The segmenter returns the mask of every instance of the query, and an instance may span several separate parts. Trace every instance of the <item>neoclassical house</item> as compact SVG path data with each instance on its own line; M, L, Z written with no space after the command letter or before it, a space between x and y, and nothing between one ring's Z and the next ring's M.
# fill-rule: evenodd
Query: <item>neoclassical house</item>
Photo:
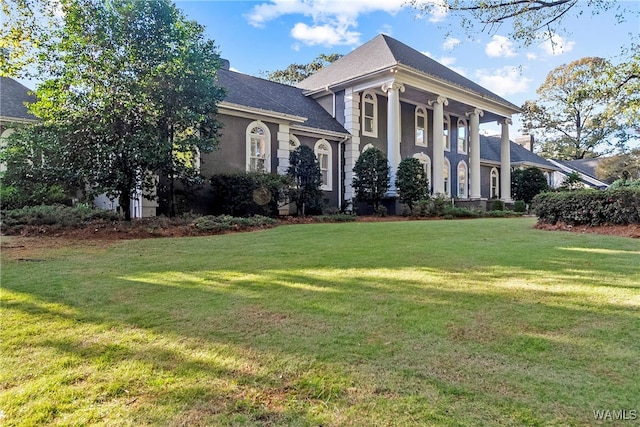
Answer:
M15 80L5 77L0 77L0 147L4 147L4 141L14 132L16 128L27 124L36 122L37 118L28 111L26 104L34 102L35 98L25 86ZM0 172L6 170L6 166L0 163Z
M411 156L419 159L428 173L432 194L444 194L462 203L481 202L494 197L511 203L511 169L519 159L512 158L514 144L509 140L511 116L521 112L519 107L406 45L386 35L378 36L293 87L272 82L224 69L219 71L219 83L227 89L227 98L219 105L220 119L225 125L219 150L201 157L201 170L205 176L215 173L248 170L284 173L288 166L289 152L301 143L313 148L321 164L326 206L337 207L354 198L352 183L354 165L360 153L370 147L377 147L386 153L391 167L390 197L397 195L394 183L396 170L401 159ZM499 141L499 159L494 159L495 144L488 146L490 139L480 137L479 125L488 122L500 123L502 129ZM540 165L551 170L556 169L533 153L528 152Z

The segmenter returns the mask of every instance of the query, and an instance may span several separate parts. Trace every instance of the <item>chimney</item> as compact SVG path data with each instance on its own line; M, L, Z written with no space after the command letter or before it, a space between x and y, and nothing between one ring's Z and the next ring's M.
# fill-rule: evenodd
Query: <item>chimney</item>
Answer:
M528 150L533 152L534 140L534 136L532 135L523 135L515 138L515 143L522 146L523 147Z

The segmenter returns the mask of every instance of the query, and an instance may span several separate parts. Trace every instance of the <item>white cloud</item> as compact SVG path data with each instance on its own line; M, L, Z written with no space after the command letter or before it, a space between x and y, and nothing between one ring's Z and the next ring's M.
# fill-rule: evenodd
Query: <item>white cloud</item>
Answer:
M486 45L485 49L485 53L490 57L512 57L516 55L516 53L513 49L513 43L506 37L498 35L494 35L491 41Z
M449 67L454 64L457 60L457 58L453 57L442 57L437 61L444 65L448 67Z
M459 39L451 37L448 37L443 43L442 48L445 50L451 50L461 43Z
M539 57L534 53L527 53L526 56L528 60L533 61L537 59Z
M553 33L550 38L548 33L539 34L539 38L544 40L541 45L542 50L548 55L557 56L570 52L575 46L575 42L566 40L560 35Z
M359 41L360 33L356 32L348 31L346 27L334 27L329 24L309 26L303 23L297 23L290 32L293 38L307 45L323 45L328 46L357 44Z
M352 30L358 25L357 19L360 15L380 11L392 14L396 13L405 6L406 0L272 0L267 2L254 6L246 17L251 25L258 27L263 27L270 21L284 15L301 15L310 19L310 22L299 22L291 29L291 35L301 43L311 45L324 44L328 46L339 44L360 44L359 33ZM391 29L387 28L385 32L389 33Z
M506 66L499 69L488 70L488 69L477 70L475 76L479 84L497 94L501 96L505 96L527 92L532 79L523 76L520 68L516 66Z

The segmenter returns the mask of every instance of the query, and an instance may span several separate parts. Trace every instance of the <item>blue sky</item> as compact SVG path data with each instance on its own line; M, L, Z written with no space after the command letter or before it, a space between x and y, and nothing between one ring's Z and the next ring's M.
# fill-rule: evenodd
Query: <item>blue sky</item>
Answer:
M614 11L604 12L594 16L587 9L579 18L574 11L564 22L565 32L555 36L556 48L552 51L548 42L534 45L526 49L520 48L506 37L507 29L490 34L480 33L469 40L463 31L456 30L456 22L446 15L417 18L415 9L404 5L407 0L297 0L229 1L197 0L193 1L177 1L176 5L190 18L205 26L208 37L216 42L221 55L230 61L233 70L259 77L261 71L271 71L284 68L292 63L307 63L322 53L347 53L381 33L387 34L420 51L516 104L521 106L525 100L536 98L536 90L543 82L547 74L556 67L586 56L600 56L619 62L620 47L629 43L630 35L640 33L638 14L619 24ZM518 132L520 122L516 115L511 133L512 139ZM486 132L498 132L498 125L484 125ZM640 9L640 2L628 1L625 6Z

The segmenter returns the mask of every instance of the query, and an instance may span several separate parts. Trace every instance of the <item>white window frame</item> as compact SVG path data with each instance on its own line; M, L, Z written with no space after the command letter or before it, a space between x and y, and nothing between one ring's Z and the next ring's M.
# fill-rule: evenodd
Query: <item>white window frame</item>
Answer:
M491 169L490 176L490 197L491 199L495 198L499 198L500 192L500 176L498 171L495 167ZM495 186L494 183L494 177L495 179Z
M321 171L323 174L321 189L325 191L332 191L332 148L330 143L325 139L321 139L316 142L314 148L314 152L319 163ZM323 166L322 157L326 155L326 167Z
M468 199L469 175L468 167L465 161L461 160L458 164L456 171L457 173L457 197L463 199ZM461 179L461 172L463 172L463 179ZM461 186L461 181L464 181L463 186Z
M427 154L420 152L421 153L416 153L411 156L417 159L421 164L425 172L425 176L427 177L428 181L429 192L431 192L432 184L432 174L431 176L432 169L431 164L431 160Z
M418 105L415 109L415 145L417 146L428 147L428 137L427 116L426 112L427 110L426 106ZM423 126L424 127L420 128L418 122L421 117L423 120ZM419 141L419 131L422 130L422 142Z
M7 139L13 134L15 130L13 128L9 128L4 130L0 136L0 149L4 149L7 145L8 143ZM7 164L4 162L0 162L0 172L5 172L7 169Z
M368 144L367 144L362 148L361 153L363 153L367 150L375 147L374 146L374 145L370 143Z
M300 146L300 142L298 138L294 135L290 135L289 140L289 149L290 151L294 151Z
M451 123L450 118L448 114L443 115L443 126L444 146L444 150L446 151L450 151L451 145Z
M444 159L443 170L444 190L446 195L450 197L451 193L451 167L449 159L445 157Z
M362 116L362 135L377 138L378 134L378 105L377 96L375 92L371 91L365 91L362 95L362 103L361 108ZM372 116L366 116L366 109L367 104L372 104L373 114ZM372 130L367 132L366 125L366 121L369 117L372 121ZM368 99L369 96L372 99Z
M467 123L465 119L459 119L457 127L457 149L458 153L466 154L468 149L469 137L469 131ZM460 138L460 130L462 127L464 130L464 138Z
M256 172L271 173L271 135L268 126L259 120L250 123L246 129L246 170L250 172ZM264 162L264 169L260 170L256 170L255 166L252 166L252 160L261 158L252 154L252 139L257 139L261 140L264 147L264 153L262 158ZM252 132L255 128L259 128L263 131L262 135L258 135Z

